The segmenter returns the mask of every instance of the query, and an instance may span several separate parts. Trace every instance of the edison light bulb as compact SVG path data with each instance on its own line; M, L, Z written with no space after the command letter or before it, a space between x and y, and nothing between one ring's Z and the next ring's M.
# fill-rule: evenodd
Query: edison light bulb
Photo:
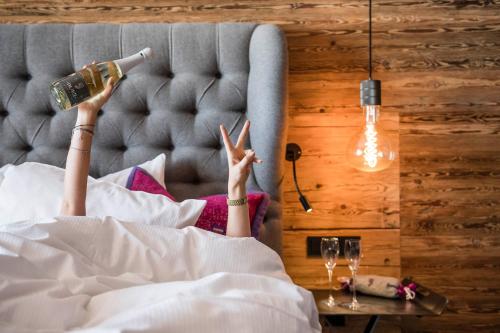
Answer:
M356 135L352 137L348 144L347 155L348 162L355 168L362 171L373 172L383 170L389 167L396 158L396 153L395 148L390 138L380 127L378 122L380 111L380 81L372 80L367 80L361 82L361 103L364 114L364 124L362 128Z

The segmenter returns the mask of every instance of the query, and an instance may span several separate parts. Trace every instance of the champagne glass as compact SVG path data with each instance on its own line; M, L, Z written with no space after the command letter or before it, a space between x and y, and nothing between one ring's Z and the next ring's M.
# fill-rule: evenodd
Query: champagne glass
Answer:
M347 307L353 310L358 310L360 306L357 300L356 295L356 274L359 267L360 262L361 258L361 243L359 239L347 239L345 242L345 247L344 251L346 260L347 260L348 266L352 273L352 282L353 298L351 303L346 304Z
M340 247L338 238L334 237L325 237L321 239L321 255L325 262L325 266L328 272L329 284L329 298L321 302L330 308L335 306L335 301L332 294L333 286L332 278L333 280L333 270L336 265Z

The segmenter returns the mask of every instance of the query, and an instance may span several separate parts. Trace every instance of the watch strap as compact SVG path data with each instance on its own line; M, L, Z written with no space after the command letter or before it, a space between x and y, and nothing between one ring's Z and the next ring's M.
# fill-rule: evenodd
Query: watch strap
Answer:
M247 197L243 197L245 198L237 199L227 199L227 205L230 206L241 206L247 204L248 200Z

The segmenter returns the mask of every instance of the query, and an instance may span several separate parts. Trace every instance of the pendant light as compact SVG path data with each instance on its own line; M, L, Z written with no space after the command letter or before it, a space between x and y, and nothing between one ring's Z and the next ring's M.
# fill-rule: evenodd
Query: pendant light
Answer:
M381 100L381 80L372 80L372 0L369 0L369 75L368 80L361 81L360 88L360 102L364 117L362 129L350 139L347 150L347 159L350 165L361 171L370 172L380 171L388 168L396 158L396 152L389 136L383 130L378 122L380 114Z

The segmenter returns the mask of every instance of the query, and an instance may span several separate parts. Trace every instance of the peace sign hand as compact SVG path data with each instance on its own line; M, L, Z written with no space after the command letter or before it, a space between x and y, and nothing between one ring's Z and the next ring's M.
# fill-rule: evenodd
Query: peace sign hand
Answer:
M263 161L258 158L253 150L245 150L244 147L249 132L250 122L247 120L244 125L242 130L238 138L236 145L233 144L225 127L221 123L220 128L227 154L229 170L228 187L228 191L230 198L232 193L239 197L233 199L239 199L244 193L245 186L253 163L262 163Z

